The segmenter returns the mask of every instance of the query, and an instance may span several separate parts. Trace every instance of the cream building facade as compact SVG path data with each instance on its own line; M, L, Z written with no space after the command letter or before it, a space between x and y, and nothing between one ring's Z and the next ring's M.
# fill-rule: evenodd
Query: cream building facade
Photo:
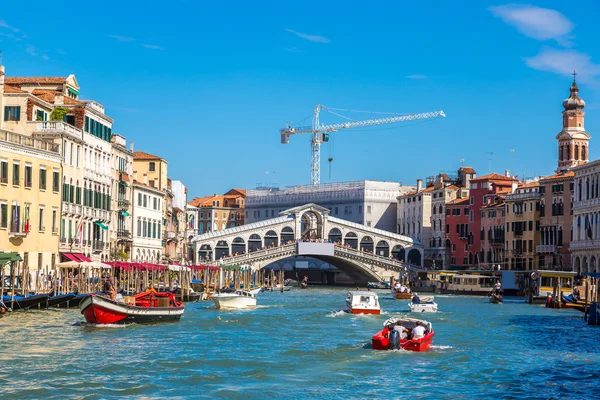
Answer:
M135 181L135 173L132 187L133 196L132 219L134 224L131 247L131 260L139 262L160 263L163 252L163 216L165 205L164 191L151 187L144 183Z

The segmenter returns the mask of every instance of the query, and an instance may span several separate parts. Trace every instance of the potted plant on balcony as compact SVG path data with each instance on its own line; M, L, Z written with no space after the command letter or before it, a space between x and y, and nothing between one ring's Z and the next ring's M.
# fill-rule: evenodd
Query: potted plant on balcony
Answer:
M66 108L62 107L58 107L54 108L50 116L51 120L54 121L63 121L64 118L68 111Z

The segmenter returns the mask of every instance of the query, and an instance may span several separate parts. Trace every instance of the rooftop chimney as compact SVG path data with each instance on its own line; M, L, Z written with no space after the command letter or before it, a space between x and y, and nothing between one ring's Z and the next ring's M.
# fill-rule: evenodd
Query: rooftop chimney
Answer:
M421 192L422 188L422 179L417 179L417 192Z
M133 152L134 152L134 141L130 141L130 151Z
M505 175L506 177L510 177L510 173L509 170L505 170Z

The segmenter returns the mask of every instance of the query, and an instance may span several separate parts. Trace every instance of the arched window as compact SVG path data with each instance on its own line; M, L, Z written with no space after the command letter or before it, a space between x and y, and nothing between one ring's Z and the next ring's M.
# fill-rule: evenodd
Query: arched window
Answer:
M204 224L205 223L201 222L199 224L199 233L203 233L204 229Z
M562 146L560 146L559 153L559 160L562 161L564 160L564 147Z
M439 213L439 214L443 214L443 209L442 205L439 205L439 211L438 209Z
M574 159L577 160L579 160L579 146L577 145L576 144L574 148L575 150Z
M567 144L566 147L566 151L565 158L568 160L572 159L570 151L570 144Z
M586 154L586 146L582 146L581 149L581 158L582 160L586 160L587 159Z

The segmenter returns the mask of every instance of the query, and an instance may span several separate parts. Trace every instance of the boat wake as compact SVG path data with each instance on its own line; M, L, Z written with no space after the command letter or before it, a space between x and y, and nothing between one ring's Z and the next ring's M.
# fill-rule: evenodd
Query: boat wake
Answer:
M347 314L348 313L344 310L335 310L337 311L332 311L326 314L327 317L337 317L342 316Z
M108 329L125 328L135 324L136 323L120 324L92 324L85 322L79 322L72 325L75 326L79 326L87 328Z
M430 348L433 350L441 350L454 349L454 347L453 346L443 345L432 345Z

